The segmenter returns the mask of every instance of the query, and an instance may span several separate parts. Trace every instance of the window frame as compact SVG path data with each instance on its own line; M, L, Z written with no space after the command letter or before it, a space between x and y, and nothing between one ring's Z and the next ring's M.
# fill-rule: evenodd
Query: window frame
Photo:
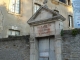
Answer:
M20 36L20 32L19 30L9 29L8 32L9 30L8 35L9 36ZM15 35L12 35L12 32L15 32ZM18 31L19 35L16 35L16 31L17 33ZM11 34L10 35L10 33L11 33Z
M73 26L73 16L72 15L68 15L69 24L69 28L72 28Z
M12 3L12 0L9 1L9 8L8 8L9 13L16 14L19 15L21 13L21 0L20 0L17 2L17 0L15 0L14 4ZM11 11L11 8L14 8L14 10ZM16 8L19 7L18 10ZM11 5L14 5L14 6L11 6ZM17 6L17 7L14 7ZM18 3L18 5L17 4ZM17 2L17 3L16 2Z

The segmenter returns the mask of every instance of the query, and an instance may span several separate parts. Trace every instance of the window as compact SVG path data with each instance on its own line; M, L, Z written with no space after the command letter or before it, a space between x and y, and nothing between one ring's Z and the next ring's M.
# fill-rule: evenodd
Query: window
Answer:
M69 26L70 28L73 27L73 19L71 15L67 16L69 17Z
M37 3L34 3L34 13L39 9L41 5Z
M67 5L71 5L71 1L69 0L67 0Z
M20 36L20 31L18 30L9 29L9 36Z
M20 12L20 0L10 0L9 8L9 12L14 13L15 13L19 14Z
M66 1L64 0L58 0L61 2L66 3Z

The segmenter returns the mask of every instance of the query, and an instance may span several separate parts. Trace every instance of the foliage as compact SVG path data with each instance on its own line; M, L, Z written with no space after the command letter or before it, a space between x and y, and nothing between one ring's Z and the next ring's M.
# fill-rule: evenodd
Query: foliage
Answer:
M61 36L63 36L63 28L61 31Z
M71 33L73 35L71 36L76 36L78 34L78 30L77 29L73 29Z

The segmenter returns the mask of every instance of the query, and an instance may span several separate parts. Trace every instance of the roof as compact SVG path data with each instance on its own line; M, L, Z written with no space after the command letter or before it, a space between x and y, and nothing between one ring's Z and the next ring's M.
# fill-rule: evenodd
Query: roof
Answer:
M27 22L29 24L36 22L38 22L48 20L60 19L64 21L65 19L63 16L58 13L54 11L53 11L47 7L45 6L41 6L37 11ZM38 21L33 20L40 14L40 13L42 9L46 10L47 11L51 14L54 14L54 16L50 17L50 18Z

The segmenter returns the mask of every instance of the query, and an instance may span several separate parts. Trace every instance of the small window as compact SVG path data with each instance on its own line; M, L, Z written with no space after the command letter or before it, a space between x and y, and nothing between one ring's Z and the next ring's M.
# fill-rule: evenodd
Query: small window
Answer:
M69 26L70 28L73 27L73 17L70 15L68 16L69 20Z
M19 14L20 12L20 0L10 0L9 7L9 12L14 13L15 13Z
M20 36L20 31L18 30L9 29L9 34L7 35L12 36Z
M61 2L66 3L66 0L58 0Z
M39 9L41 5L37 3L34 3L34 13Z

